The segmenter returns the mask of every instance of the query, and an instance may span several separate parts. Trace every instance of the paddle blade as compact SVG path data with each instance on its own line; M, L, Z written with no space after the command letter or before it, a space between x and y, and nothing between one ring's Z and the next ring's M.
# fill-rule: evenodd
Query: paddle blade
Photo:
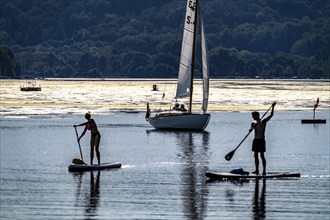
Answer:
M225 159L228 161L230 161L233 156L235 152L235 150L234 150L230 152L225 156Z

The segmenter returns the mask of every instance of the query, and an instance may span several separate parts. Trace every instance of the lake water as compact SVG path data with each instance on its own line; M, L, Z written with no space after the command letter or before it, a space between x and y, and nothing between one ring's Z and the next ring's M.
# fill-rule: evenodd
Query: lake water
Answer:
M329 145L330 95L329 82L245 82L241 81L211 82L211 94L210 98L211 120L205 132L158 131L153 129L144 119L145 101L156 101L157 92L150 92L153 82L129 81L107 82L41 81L43 92L24 93L19 91L20 81L1 81L0 156L0 202L0 219L330 219L330 150ZM292 180L277 180L238 182L224 181L208 182L204 173L208 171L222 172L241 167L248 171L254 170L253 155L251 151L252 134L250 135L237 151L231 161L225 161L224 156L234 149L247 133L251 122L250 110L256 109L262 112L268 109L271 102L278 100L274 116L268 124L266 133L267 145L266 155L268 171L285 171L300 172L303 177ZM121 169L97 172L71 173L66 170L72 159L80 155L73 125L84 122L84 113L88 110L92 110L102 136L100 149L103 162L120 161L123 165ZM301 119L310 119L313 115L311 108L317 97L320 97L320 105L316 113L316 118L327 119L327 124L314 125L301 123ZM81 141L84 160L89 161L89 133ZM125 96L124 91L131 91ZM158 105L151 105L157 110Z

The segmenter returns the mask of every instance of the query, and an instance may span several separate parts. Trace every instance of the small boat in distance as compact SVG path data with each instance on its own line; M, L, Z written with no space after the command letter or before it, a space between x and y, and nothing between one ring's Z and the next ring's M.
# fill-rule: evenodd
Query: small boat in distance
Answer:
M206 113L208 104L209 90L209 84L208 63L206 43L203 21L201 15L199 1L197 0L187 0L186 11L181 52L177 87L175 99L178 99L188 97L189 101L188 110L183 110L174 108L167 111L157 113L155 116L151 116L151 112L149 108L149 102L147 105L147 110L146 119L153 127L157 129L180 130L204 130L208 124L210 119L210 114ZM203 77L203 100L202 107L203 113L193 113L192 110L193 88L195 63L195 51L197 39L197 23L200 22L199 26L201 34L202 61Z
M158 86L155 84L153 84L152 89L152 91L158 91Z
M39 86L41 85L37 86L36 81L36 79L27 79L26 81L26 85L20 86L20 90L23 91L41 91L41 86Z

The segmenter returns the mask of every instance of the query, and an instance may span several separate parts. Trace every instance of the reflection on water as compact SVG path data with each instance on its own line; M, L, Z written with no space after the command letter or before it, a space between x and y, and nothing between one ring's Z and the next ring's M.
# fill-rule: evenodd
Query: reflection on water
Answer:
M208 193L206 189L206 184L205 173L207 169L208 157L207 153L209 145L209 132L176 132L177 144L180 148L182 153L180 156L180 160L185 163L184 164L181 175L182 181L182 187L181 192L183 200L183 212L188 219L203 219L204 213L206 210L206 200Z
M97 208L99 204L100 194L100 170L99 172L98 170L96 179L94 181L94 172L90 172L90 191L89 195L86 195L86 201L88 202L86 205L86 215L89 217L97 216Z
M87 187L84 191L83 177L85 174L84 172L74 173L75 177L79 177L76 179L78 180L77 187L76 198L76 202L75 206L77 207L81 207L83 202L84 203L85 217L87 219L98 216L97 213L97 209L99 205L100 195L100 175L101 171L97 171L96 178L96 180L94 176L94 172L90 171L90 176L89 187Z
M252 218L256 220L265 219L266 219L266 180L264 179L262 180L256 179L252 181L248 180L218 180L208 181L208 183L214 183L220 185L217 187L221 187L222 182L225 186L228 182L240 188L242 187L245 188L249 188L249 184L253 182L255 183L253 195L252 193ZM237 191L236 191L231 187L225 189L225 197L227 204L223 205L232 209L237 209L237 205L238 201L236 198L237 194L236 196ZM262 185L261 192L260 190L260 182ZM241 207L241 211L243 212L244 207Z
M225 201L229 203L224 204L226 205L224 206L229 207L229 209L235 209L236 203L235 196L236 192L231 186L230 188L226 187L224 191L225 193ZM217 184L221 183L225 183L229 182L234 185L240 187L244 187L246 183L249 183L249 180L237 179L230 179L228 180L207 180L207 183L213 183ZM222 187L220 184L219 187Z
M266 181L265 179L263 180L256 180L255 183L255 190L253 200L253 209L254 219L265 219L266 217L266 198L265 194L266 190ZM259 182L262 182L262 189L259 196Z
M298 181L267 180L267 192L262 190L263 182L259 181L257 188L255 180L246 183L216 182L205 184L204 173L208 166L211 171L220 172L239 167L249 170L253 170L253 158L248 144L240 150L231 162L226 162L224 158L241 135L245 135L250 113L212 113L212 120L208 128L209 133L187 132L150 132L136 126L123 126L144 124L144 114L140 116L125 114L96 116L101 125L118 124L118 127L106 127L101 130L105 135L102 151L105 156L122 162L125 167L112 173L102 171L102 179L96 173L72 174L67 171L67 166L78 153L72 124L82 116L52 118L1 119L0 128L1 133L0 162L0 219L117 219L252 219L256 218L279 219L329 219L329 125L304 125L299 121L307 116L309 112L277 112L270 131L269 142L272 146L267 161L274 171L299 171L303 175ZM84 150L88 151L89 139L85 138ZM329 121L329 109L321 115Z

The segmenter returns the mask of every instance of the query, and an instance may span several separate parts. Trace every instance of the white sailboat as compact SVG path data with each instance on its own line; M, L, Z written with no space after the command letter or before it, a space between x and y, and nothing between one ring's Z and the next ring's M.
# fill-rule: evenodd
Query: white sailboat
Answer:
M147 105L147 113L146 117L148 122L156 129L168 129L191 130L204 130L208 124L210 119L210 114L206 113L208 105L209 89L208 59L207 54L206 42L202 17L199 8L199 0L187 0L186 12L180 62L176 95L175 99L189 97L189 108L187 111L177 110L172 110L158 113L154 116L150 116L150 112L149 105ZM201 41L203 73L203 102L202 107L203 113L192 113L192 107L193 89L195 57L195 52L197 32L197 24L200 20Z

